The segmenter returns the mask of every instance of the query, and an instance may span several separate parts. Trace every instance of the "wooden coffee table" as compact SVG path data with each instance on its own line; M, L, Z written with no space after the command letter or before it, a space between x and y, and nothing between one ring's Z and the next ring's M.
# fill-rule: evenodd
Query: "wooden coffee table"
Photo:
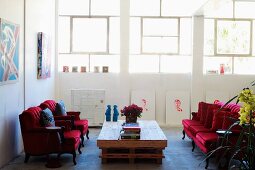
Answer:
M152 120L153 121L138 121L141 128L141 135L140 139L120 139L120 132L122 128L123 121L119 120L118 122L104 122L102 129L97 140L97 145L102 151L100 156L102 159L102 163L107 163L107 159L129 159L129 163L134 163L135 159L141 158L148 159L155 159L157 163L161 164L164 157L163 150L167 145L167 139L163 132L160 128L156 121Z

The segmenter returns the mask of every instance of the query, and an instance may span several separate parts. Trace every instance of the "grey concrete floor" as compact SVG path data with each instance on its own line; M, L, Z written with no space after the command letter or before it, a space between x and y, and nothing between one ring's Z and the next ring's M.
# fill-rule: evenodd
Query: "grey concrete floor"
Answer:
M78 169L95 170L112 170L116 169L127 170L201 170L205 168L205 162L202 162L205 157L205 155L197 148L192 152L191 140L186 137L183 141L182 138L182 128L163 127L162 129L168 139L168 147L164 151L165 157L161 165L148 161L144 161L138 162L134 164L130 164L127 162L113 162L106 164L101 164L101 160L99 157L101 150L98 149L96 145L97 136L98 136L100 132L100 128L90 128L90 139L85 141L85 146L82 150L82 155L77 154L76 160L78 165L74 166L73 164L72 159L72 154L65 154L61 155L60 161L62 165L58 170L74 170ZM0 169L5 170L36 170L49 169L45 167L46 160L46 156L32 156L26 164L24 162L24 152L22 154ZM214 158L210 162L208 170L218 169L217 168ZM56 157L53 154L52 157Z

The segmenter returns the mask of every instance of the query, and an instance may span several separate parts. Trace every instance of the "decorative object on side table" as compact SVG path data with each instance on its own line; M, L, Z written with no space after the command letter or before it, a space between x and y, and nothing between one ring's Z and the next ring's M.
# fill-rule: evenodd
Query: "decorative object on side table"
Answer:
M111 121L111 105L107 105L107 108L105 113L106 119L106 121Z
M118 118L119 112L117 108L117 105L114 105L113 108L113 121L116 122L118 121Z
M141 114L143 110L143 108L136 105L137 104L131 104L133 105L125 106L121 111L121 116L126 116L126 123L136 123L137 121L137 117L141 118L139 117L143 116Z

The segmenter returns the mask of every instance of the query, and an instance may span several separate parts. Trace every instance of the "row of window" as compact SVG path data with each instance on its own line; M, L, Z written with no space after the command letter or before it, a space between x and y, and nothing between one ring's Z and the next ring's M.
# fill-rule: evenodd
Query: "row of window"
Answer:
M191 72L192 30L192 19L177 12L178 16L168 12L171 7L172 0L130 0L130 14L129 51L130 55L129 60L129 71L132 73L140 72L163 73L186 73ZM119 72L120 68L120 33L119 0L74 0L59 0L59 23L58 27L59 47L59 71L64 66L86 66L88 72L93 72L95 66L109 66L109 72ZM255 43L253 33L255 36L255 20L247 19L209 19L205 19L204 38L204 73L217 74L255 74L255 69L251 66L255 59ZM241 4L235 3L236 7Z

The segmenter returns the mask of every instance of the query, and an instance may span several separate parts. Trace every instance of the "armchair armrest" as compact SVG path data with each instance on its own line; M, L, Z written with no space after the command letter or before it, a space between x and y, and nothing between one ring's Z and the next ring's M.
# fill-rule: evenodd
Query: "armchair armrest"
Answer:
M71 115L75 116L75 120L80 120L80 111L69 111L68 110L67 115L71 116Z
M62 128L60 127L36 127L38 128L33 128L27 131L29 133L52 133L61 132L62 130Z
M191 113L192 117L192 118L190 119L195 120L199 121L200 118L198 116L198 112L193 112Z
M69 131L69 130L73 129L74 126L74 122L69 120L56 120L55 123L56 126L59 126L63 128L63 130Z

